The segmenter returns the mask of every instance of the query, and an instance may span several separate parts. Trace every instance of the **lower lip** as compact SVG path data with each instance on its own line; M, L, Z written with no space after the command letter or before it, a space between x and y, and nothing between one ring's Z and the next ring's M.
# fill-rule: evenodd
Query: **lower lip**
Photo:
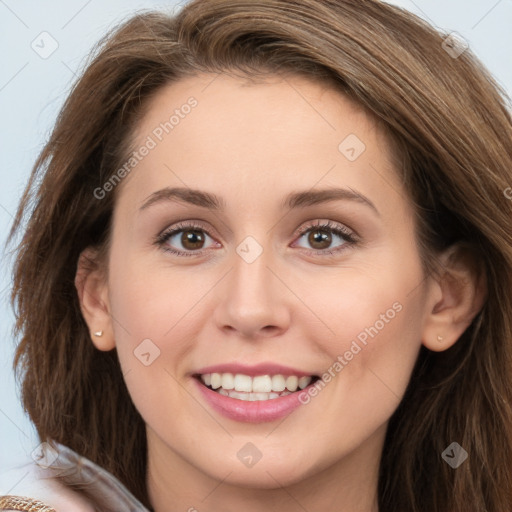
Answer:
M307 388L282 397L267 400L251 401L247 401L231 398L214 391L202 384L199 380L194 378L196 384L203 395L212 408L229 419L242 422L254 423L271 422L283 418L302 405L299 399L300 392L307 392Z

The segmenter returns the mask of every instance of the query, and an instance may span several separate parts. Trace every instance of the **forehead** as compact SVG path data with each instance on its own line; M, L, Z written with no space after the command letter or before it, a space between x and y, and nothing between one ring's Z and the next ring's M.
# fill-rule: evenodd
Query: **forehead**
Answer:
M174 136L178 134L180 130L174 130L189 113L194 113L193 117L216 127L220 126L224 120L228 120L230 126L246 125L247 121L259 126L264 126L267 132L278 133L282 138L285 134L282 128L287 126L287 121L296 121L298 116L308 122L300 126L295 126L293 131L324 130L326 134L339 128L339 115L357 122L369 131L376 128L375 121L358 105L334 87L332 83L325 80L315 82L303 76L270 75L256 79L220 74L198 74L167 85L158 90L146 106L144 116L138 127L138 134L142 135L156 129L161 123L170 122ZM191 110L186 106L192 102L198 103ZM179 118L172 119L173 114ZM269 118L269 110L273 111Z
M365 167L366 181L371 177L375 183L383 181L379 174L391 172L393 157L389 140L371 117L339 91L322 82L316 83L302 77L267 77L254 83L237 77L205 74L187 78L163 87L148 103L144 115L135 130L132 145L134 151L149 147L123 183L133 200L145 197L158 187L173 184L193 188L198 185L207 189L219 189L220 184L235 183L242 187L271 192L279 181L291 185L302 183L303 187L312 187L319 180L327 181L351 174L348 185L360 185L365 176L356 174ZM396 176L387 176L388 180L397 180Z

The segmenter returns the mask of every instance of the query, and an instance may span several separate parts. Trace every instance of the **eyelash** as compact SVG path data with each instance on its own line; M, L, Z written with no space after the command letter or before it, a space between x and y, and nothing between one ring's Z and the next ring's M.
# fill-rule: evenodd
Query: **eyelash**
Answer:
M341 252L358 243L358 239L354 232L343 226L327 221L326 223L310 224L305 226L298 231L298 238L300 238L306 233L313 230L322 231L327 231L339 236L346 241L343 245L334 249L314 250L315 249L307 250L307 252L326 256ZM188 257L201 255L204 250L196 251L189 251L185 252L170 248L166 244L171 237L180 232L188 230L201 231L205 233L211 238L213 238L208 232L208 230L199 224L195 223L182 222L172 228L164 231L155 238L154 243L165 251L181 257L182 256Z

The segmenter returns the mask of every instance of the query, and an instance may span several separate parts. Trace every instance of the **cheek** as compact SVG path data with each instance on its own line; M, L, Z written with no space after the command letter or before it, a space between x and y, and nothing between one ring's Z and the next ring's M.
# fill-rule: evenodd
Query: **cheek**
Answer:
M325 352L329 353L332 363L327 370L336 374L344 373L345 381L349 389L353 387L361 388L362 383L380 377L391 385L391 389L398 395L405 389L421 343L421 307L404 295L383 290L375 290L371 295L348 299L341 299L337 302L336 315L332 317L330 325L337 336L326 337L323 342Z
M329 328L323 330L328 334L322 337L317 334L315 338L329 356L331 362L326 369L325 378L338 394L352 396L354 409L366 408L373 403L377 409L382 405L393 408L397 406L407 386L420 349L425 303L421 285L423 273L415 248L404 244L399 251L380 252L380 259L375 258L373 266L365 266L364 271L351 268L326 281L324 287L313 286L308 296L308 304L316 304L316 309Z
M189 268L156 268L135 253L120 259L121 250L114 248L112 252L112 261L118 262L111 269L109 277L109 297L118 356L129 392L137 408L144 418L159 417L163 412L161 406L163 396L170 409L188 399L186 393L175 378L179 378L190 369L188 355L194 348L194 343L204 325L205 308L201 300L215 284L218 278L207 272L201 274Z
M185 289L178 284L176 289L170 288L170 284L162 278L162 273L153 273L143 265L137 265L134 260L126 259L111 272L109 277L110 291L109 296L112 314L117 353L128 391L135 406L147 424L154 425L164 423L170 434L176 434L179 430L179 422L173 421L172 411L181 410L189 398L183 387L175 377L181 372L180 364L185 361L187 352L192 349L190 340L194 340L193 323L188 316L193 315L192 306L183 294L176 291ZM200 290L196 290L200 297Z
M313 415L320 410L325 419L324 436L310 453L304 453L304 459L313 458L320 445L332 458L332 463L344 454L347 446L356 446L386 424L400 403L407 387L421 344L421 300L414 300L400 289L383 287L379 290L374 288L372 294L360 293L355 297L340 299L334 311L339 315L332 318L331 325L339 336L321 340L324 351L329 354L330 363L321 376L313 393L303 398L303 402ZM344 438L337 449L332 448L340 439L341 434ZM296 423L291 428L300 428L300 422Z
M210 280L206 275L202 277L185 269L155 269L150 262L134 253L113 266L109 278L110 292L109 296L116 335L116 343L123 345L130 344L133 351L136 344L149 337L163 351L165 344L169 345L169 339L173 340L172 349L179 351L182 337L177 335L193 326L194 310L203 295L211 288ZM112 258L116 257L114 250Z

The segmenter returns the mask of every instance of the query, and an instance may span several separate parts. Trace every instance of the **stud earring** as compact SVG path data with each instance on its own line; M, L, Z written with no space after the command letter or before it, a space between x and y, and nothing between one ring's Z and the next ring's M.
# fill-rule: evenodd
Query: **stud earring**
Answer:
M438 335L437 336L437 340L438 342L442 342L443 341L443 337Z
M95 334L94 335L97 337L101 337L103 335L103 331L98 331L93 333Z

